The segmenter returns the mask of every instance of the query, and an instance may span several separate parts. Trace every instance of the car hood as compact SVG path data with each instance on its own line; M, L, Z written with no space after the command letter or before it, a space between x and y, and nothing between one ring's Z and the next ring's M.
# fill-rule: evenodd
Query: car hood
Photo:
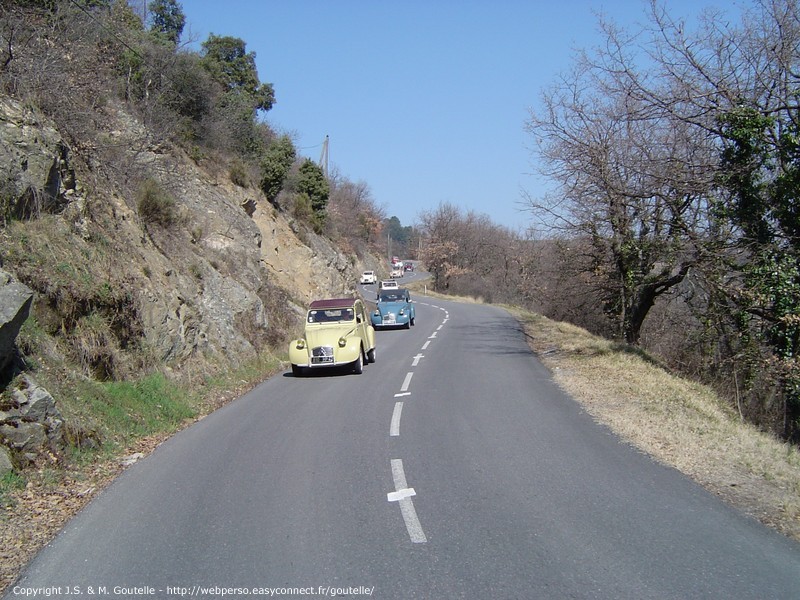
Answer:
M381 302L376 305L381 314L388 313L395 313L402 309L405 309L410 305L406 302Z
M311 348L322 346L336 346L340 337L347 337L353 334L356 329L355 325L324 325L316 327L307 328L304 335L307 345Z

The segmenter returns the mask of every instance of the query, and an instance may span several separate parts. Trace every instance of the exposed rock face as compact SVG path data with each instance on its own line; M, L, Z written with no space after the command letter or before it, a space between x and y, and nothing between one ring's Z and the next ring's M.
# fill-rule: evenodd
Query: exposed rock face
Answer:
M223 168L210 175L177 150L169 154L165 145L152 143L145 128L111 99L103 106L109 146L121 154L115 168L126 176L115 181L101 179L99 161L91 165L95 177L90 198L80 181L84 168L76 169L70 164L70 151L53 124L6 97L0 100L0 209L32 230L28 238L36 253L23 246L16 254L36 256L36 260L25 264L27 279L10 259L4 267L33 288L33 292L8 277L0 291L0 311L9 325L7 335L0 329L0 367L13 354L14 340L30 310L50 323L79 323L90 317L103 321L94 338L106 374L113 374L116 353L140 342L163 364L178 370L187 362L234 366L256 354L270 337L270 317L277 310L300 314L311 299L355 293L356 274L362 266L339 252L331 242L294 223L267 202L258 202L258 191L235 186ZM13 402L0 405L0 441L13 449L12 458L32 456L36 452L57 446L63 436L61 418L51 396L26 375L12 394ZM136 189L145 178L153 181L174 200L176 216L170 224L146 222L138 211ZM48 269L70 274L57 279L47 279ZM62 302L72 311L66 320L59 311Z
M57 212L65 205L67 192L75 188L75 176L69 164L69 150L54 127L32 111L6 97L0 96L0 190L8 203L9 214L17 218L29 218L44 212Z
M0 372L4 371L9 365L13 359L16 339L22 325L29 315L33 297L33 291L25 285L12 280L11 275L0 269Z

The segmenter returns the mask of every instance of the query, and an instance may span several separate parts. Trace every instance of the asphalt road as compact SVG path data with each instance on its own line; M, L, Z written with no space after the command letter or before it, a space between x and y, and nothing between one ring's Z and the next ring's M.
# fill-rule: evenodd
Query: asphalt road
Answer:
M128 470L65 528L53 543L38 555L5 597L17 598L38 588L81 593L83 597L276 597L365 596L381 598L629 598L633 599L738 598L800 598L800 546L732 510L675 471L659 465L624 444L592 420L558 388L528 349L522 330L506 312L495 307L459 304L417 296L416 327L377 333L377 363L366 365L362 375L334 373L298 379L284 372L177 435Z

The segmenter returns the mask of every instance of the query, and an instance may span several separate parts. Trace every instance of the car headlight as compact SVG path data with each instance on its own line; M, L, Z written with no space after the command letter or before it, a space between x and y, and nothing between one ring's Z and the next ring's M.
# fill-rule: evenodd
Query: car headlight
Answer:
M296 344L296 348L298 349L302 349L306 347L305 340L303 339L298 339Z
M375 317L376 316L380 316L380 310L376 309L374 312Z
M339 347L344 348L347 344L347 339L344 337L340 337L338 341L338 343Z
M402 308L400 309L398 314L402 316L403 315L405 314L405 309Z

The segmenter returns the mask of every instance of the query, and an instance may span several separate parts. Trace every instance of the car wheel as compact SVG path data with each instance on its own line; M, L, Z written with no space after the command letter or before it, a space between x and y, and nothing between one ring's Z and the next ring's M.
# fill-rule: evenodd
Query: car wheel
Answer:
M404 327L407 329L410 329L411 325L411 320L410 320L406 322Z
M374 363L376 360L376 350L377 349L373 348L368 351L367 356L367 361L370 363Z
M411 327L412 326L416 325L415 324L415 319L413 316L410 320Z
M362 374L363 370L363 353L359 352L358 358L353 364L353 372L356 374Z
M304 373L304 369L298 365L292 364L291 366L293 375L296 377L301 377Z

